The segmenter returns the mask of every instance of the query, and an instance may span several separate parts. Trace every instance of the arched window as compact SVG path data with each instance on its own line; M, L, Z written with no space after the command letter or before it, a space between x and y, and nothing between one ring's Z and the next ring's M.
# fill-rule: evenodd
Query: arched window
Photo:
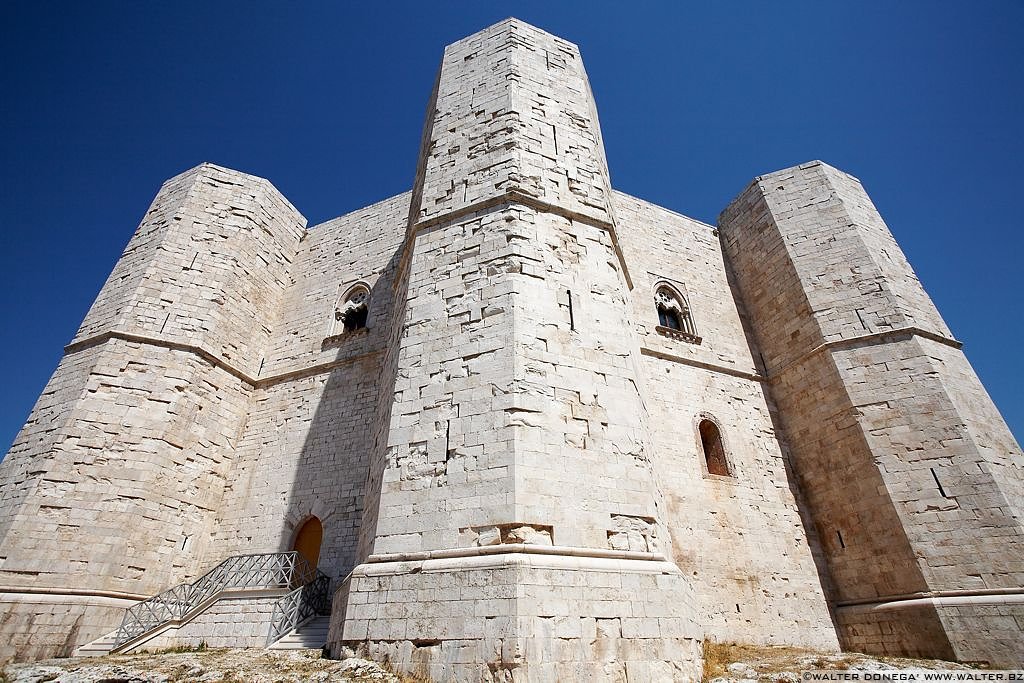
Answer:
M701 339L697 334L691 313L685 297L667 284L663 284L656 289L655 296L655 303L658 315L659 323L658 331L668 336L700 344Z
M366 327L368 314L369 289L362 285L351 288L335 311L335 334L341 334L351 332Z
M710 419L702 419L699 424L698 429L702 448L708 473L715 475L730 476L729 470L721 435L718 425Z

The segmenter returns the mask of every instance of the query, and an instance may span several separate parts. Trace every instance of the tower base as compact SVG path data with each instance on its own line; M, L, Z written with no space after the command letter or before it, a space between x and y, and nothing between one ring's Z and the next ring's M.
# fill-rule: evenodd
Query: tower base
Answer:
M953 591L948 595L914 597L860 605L841 606L835 611L845 649L881 655L918 657L982 663L999 668L1016 669L1024 666L1024 639L1020 638L1024 621L1024 595L1020 591Z
M34 661L47 658L71 656L75 648L108 633L120 624L125 608L136 603L135 599L84 591L68 592L39 590L24 592L14 589L0 592L0 664L9 661Z
M699 681L702 667L701 640L694 594L676 565L653 553L615 553L573 548L503 545L400 556L371 556L336 593L328 648L332 658L357 653L387 663L399 672L447 681L552 681L565 680L618 681L634 680Z

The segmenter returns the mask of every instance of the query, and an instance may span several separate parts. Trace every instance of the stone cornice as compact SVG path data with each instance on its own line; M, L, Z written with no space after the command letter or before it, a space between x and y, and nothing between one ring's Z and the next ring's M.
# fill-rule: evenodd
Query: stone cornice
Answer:
M134 602L148 599L150 595L130 593L121 591L84 589L61 587L31 586L16 586L0 585L0 596L17 595L45 596L62 597L70 596L99 598L130 601Z
M104 343L109 340L116 339L167 349L191 353L203 359L253 388L264 388L281 382L328 372L336 368L378 355L381 351L375 350L352 356L314 364L263 378L255 378L234 366L215 354L198 345L117 330L109 330L72 343L64 347L65 355L73 354Z
M565 546L542 545L518 543L512 544L507 543L492 545L417 552L378 554L370 555L366 560L367 564L399 562L413 562L430 560L449 559L509 554L530 554L554 556L577 557L617 560L630 560L660 562L668 562L665 556L659 553Z
M725 366L719 365L677 355L647 347L641 347L640 352L643 355L711 371L757 382L764 382L769 379L763 375Z
M925 329L913 326L904 327L837 340L824 342L785 364L780 368L766 373L769 383L775 383L788 371L815 355L824 351L842 350L848 348L901 341L917 336L960 350L963 345L960 341L946 337Z
M836 609L865 609L876 610L908 608L928 604L950 604L965 603L969 604L986 603L1024 602L1024 587L968 590L949 590L929 591L842 601L835 603Z
M813 356L827 350L839 350L864 345L872 345L904 340L917 336L960 350L963 345L960 341L946 337L918 327L907 327L822 343L776 370L763 375L681 356L643 346L639 351L644 355L753 381L774 384L789 370Z

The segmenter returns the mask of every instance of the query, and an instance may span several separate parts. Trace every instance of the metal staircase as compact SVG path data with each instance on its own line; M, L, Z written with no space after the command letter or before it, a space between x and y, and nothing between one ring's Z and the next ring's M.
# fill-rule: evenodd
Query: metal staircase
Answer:
M317 616L329 616L331 607L330 578L316 569L314 578L279 599L275 605L267 640L268 647L286 635L292 632L300 625ZM326 643L326 635L319 647Z
M117 630L81 647L75 653L77 657L126 652L168 629L186 623L218 601L234 592L262 589L289 590L275 604L266 644L269 646L313 617L330 613L330 578L310 565L301 553L294 551L285 553L255 554L229 557L193 582L176 586L128 608Z

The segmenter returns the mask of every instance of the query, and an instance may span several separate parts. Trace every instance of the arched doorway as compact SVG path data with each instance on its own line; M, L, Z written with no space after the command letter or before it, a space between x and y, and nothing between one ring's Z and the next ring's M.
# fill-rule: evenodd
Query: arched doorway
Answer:
M305 522L296 534L293 546L293 550L297 551L305 557L313 568L317 567L318 563L323 533L321 521L317 517L312 516Z

